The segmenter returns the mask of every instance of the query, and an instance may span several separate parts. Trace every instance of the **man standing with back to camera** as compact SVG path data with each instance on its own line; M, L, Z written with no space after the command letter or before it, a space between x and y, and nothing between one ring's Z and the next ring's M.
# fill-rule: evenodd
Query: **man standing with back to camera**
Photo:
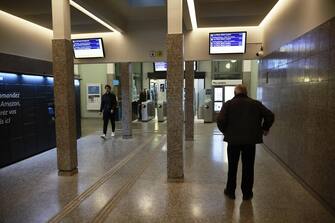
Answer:
M115 136L115 115L117 104L117 102L115 94L111 92L111 86L107 84L105 87L106 93L102 96L100 110L100 114L103 113L103 135L101 135L101 138L106 139L107 128L109 120L111 120L112 127L112 131L111 135L112 137Z
M243 200L250 200L253 196L254 170L255 152L255 144L262 143L263 141L263 135L266 136L274 121L274 114L260 102L252 99L247 96L247 88L243 85L237 85L234 91L235 97L224 104L218 116L217 121L218 128L224 134L224 139L228 144L227 150L228 158L228 178L224 194L231 199L235 199L236 180L239 158L241 152L242 164L242 178L241 187L243 195Z

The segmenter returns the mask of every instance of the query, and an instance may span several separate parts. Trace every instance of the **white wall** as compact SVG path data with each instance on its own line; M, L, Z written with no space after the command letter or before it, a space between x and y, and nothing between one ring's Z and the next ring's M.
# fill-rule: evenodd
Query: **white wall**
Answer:
M226 58L233 59L254 59L257 51L259 51L262 40L262 31L257 27L238 27L234 28L214 28L198 29L184 34L184 60L201 60L222 59ZM117 62L138 62L161 61L166 60L166 30L157 27L154 29L146 29L142 30L138 29L132 31L126 34L107 33L93 34L83 34L73 35L72 38L78 38L101 37L103 38L105 50L105 58L102 59L76 60L75 63L94 63ZM247 31L247 50L246 54L238 54L225 56L223 55L209 55L209 35L208 37L209 32L217 32L219 31ZM150 51L159 50L163 51L163 56L159 58L150 57Z
M153 63L151 62L144 62L142 65L143 79L142 77L143 89L149 89L149 79L147 73L149 72L153 72Z
M256 58L255 54L259 51L262 41L262 30L258 27L229 27L225 28L201 28L185 33L185 39L184 44L185 50L185 54L184 56L186 60L201 60L224 59L251 59ZM245 54L240 54L218 55L209 55L209 33L214 32L231 32L233 31L247 31L247 45Z
M86 84L89 83L100 83L102 87L102 94L104 91L103 87L107 82L107 64L81 64L79 65L78 66L78 72L80 76L81 80L81 114L82 118L96 118L100 117L98 111L89 111L86 109L87 99L87 89Z
M3 53L43 60L50 61L52 60L51 45L52 35L52 31L19 18L11 15L7 13L0 10L0 52Z
M198 71L205 72L206 72L205 81L205 89L211 89L212 83L211 84L212 80L212 62L210 61L199 61L197 62L198 64Z
M264 49L265 53L269 53L295 38L303 34L326 21L335 15L335 0L280 0L276 6L265 20L261 27L209 28L202 28L185 33L184 39L185 49L184 60L200 60L223 59L227 58L232 59L255 59L255 54L259 49L262 42L264 42ZM133 62L156 61L166 60L166 25L157 23L149 27L130 27L131 31L124 35L112 33L88 34L73 35L72 38L95 37L103 37L105 46L106 58L102 59L84 60L79 60L75 63L94 63L117 62ZM0 52L4 53L51 61L52 59L51 43L52 37L52 31L1 11L0 12L0 39L2 44L0 44ZM218 55L209 55L208 48L208 33L219 31L247 31L248 35L247 43L247 53L243 55L226 56ZM160 58L153 58L148 54L153 50L162 50L164 55Z
M239 59L243 58L248 59L254 58L256 53L259 49L262 33L258 27L238 27L234 28L202 28L186 33L184 37L185 51L184 60L203 60L233 58ZM102 37L104 41L105 51L106 57L102 59L97 59L75 60L75 63L97 63L120 62L140 62L159 61L166 60L166 26L158 22L144 27L140 25L128 28L130 31L124 34L110 33L82 34L72 35L72 38ZM0 52L5 53L33 58L52 61L52 47L51 43L53 36L52 31L24 20L1 11L0 12L0 39L2 44L0 44ZM208 33L218 31L248 31L248 36L247 53L243 55L230 55L226 57L218 55L209 55L208 37ZM151 58L150 51L163 51L162 57Z
M280 0L269 16L264 20L264 24L262 24L263 32L264 52L267 54L272 52L283 45L309 31L333 17L335 16L335 0Z
M98 37L102 37L103 39L105 51L105 58L101 59L87 59L75 60L75 63L95 63L118 62L138 62L166 60L165 41L166 43L166 33L161 30L146 30L144 31L138 31L131 33L123 34L111 33L89 34L83 34L73 35L72 38L81 38ZM163 51L163 57L159 58L154 58L150 57L150 51L156 51L160 50Z

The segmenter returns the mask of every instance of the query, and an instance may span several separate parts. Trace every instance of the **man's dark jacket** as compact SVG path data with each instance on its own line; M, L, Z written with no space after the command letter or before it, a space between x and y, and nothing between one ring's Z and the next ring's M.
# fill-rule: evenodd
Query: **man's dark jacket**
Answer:
M105 93L102 97L101 101L100 112L107 113L111 113L111 109L112 111L113 109L114 113L117 106L117 102L115 94L111 93Z
M217 123L219 130L223 133L225 141L234 145L255 144L263 142L263 131L268 131L272 125L274 121L274 114L268 109L260 102L256 100L254 100L243 94L238 94L232 99L226 102L223 106L219 114L217 119Z

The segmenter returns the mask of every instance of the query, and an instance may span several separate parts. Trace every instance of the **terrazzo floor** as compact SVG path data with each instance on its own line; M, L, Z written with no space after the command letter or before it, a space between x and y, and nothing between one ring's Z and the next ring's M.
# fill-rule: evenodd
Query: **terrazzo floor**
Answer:
M215 124L206 124L195 121L195 142L185 142L185 178L184 182L167 182L166 171L166 123L158 123L154 120L146 123L133 122L133 139L122 140L120 124L117 125L116 137L104 141L100 139L101 120L83 120L82 127L83 136L78 142L79 173L71 177L61 177L57 175L56 153L54 149L7 167L0 169L0 222L128 222L268 222L319 222L326 223L335 222L335 217L326 209L279 164L262 145L258 145L256 155L254 197L251 201L242 201L241 190L237 188L235 201L228 199L223 193L227 175L227 163L226 144L222 141L223 137L217 129ZM240 184L240 171L237 184Z

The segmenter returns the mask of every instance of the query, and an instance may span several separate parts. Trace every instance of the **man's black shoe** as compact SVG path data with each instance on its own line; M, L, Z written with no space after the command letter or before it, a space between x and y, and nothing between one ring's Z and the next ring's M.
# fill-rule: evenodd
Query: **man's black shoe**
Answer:
M235 199L235 194L231 193L228 192L227 189L224 189L224 194L231 199L235 200L233 199Z
M245 200L251 200L253 197L253 193L247 195L243 195L243 200L247 201Z

